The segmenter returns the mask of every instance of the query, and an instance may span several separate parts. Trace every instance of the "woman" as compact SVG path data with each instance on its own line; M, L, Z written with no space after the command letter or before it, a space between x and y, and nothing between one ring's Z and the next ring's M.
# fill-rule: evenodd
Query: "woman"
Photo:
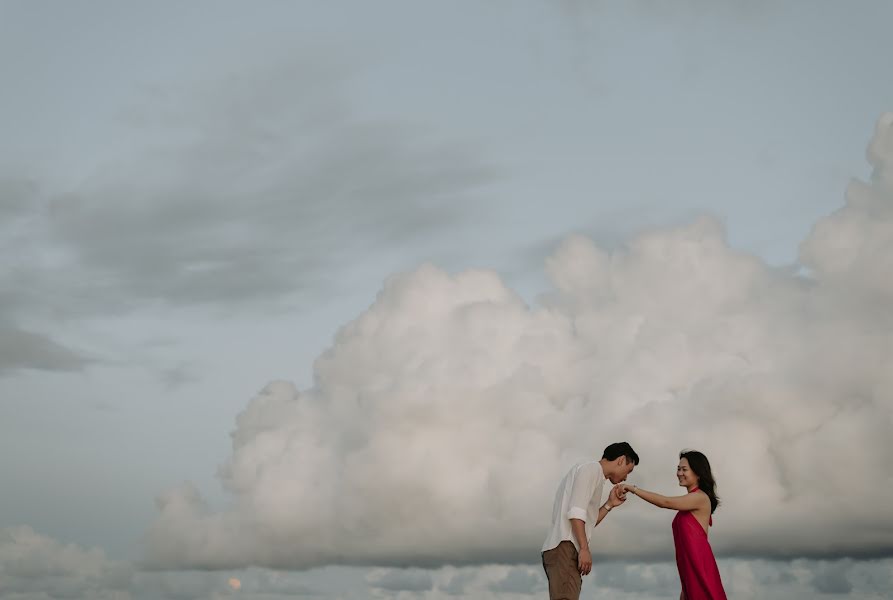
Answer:
M715 558L708 540L708 527L712 525L712 514L720 503L715 491L716 485L706 455L696 451L681 452L677 473L678 484L689 491L685 496L669 497L647 491L630 484L620 484L623 492L629 492L658 507L677 510L672 526L676 551L676 558L682 586L681 600L727 600Z

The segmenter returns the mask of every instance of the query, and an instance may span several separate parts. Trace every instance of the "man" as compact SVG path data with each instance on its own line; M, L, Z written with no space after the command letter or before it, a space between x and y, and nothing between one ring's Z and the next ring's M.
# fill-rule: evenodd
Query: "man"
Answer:
M571 468L559 485L554 502L551 528L543 546L542 559L549 585L550 600L579 600L583 576L588 575L593 565L589 544L592 532L611 509L625 502L625 496L618 487L614 487L605 503L600 504L606 479L616 486L624 481L639 462L639 457L627 441L606 446L601 460L578 464Z

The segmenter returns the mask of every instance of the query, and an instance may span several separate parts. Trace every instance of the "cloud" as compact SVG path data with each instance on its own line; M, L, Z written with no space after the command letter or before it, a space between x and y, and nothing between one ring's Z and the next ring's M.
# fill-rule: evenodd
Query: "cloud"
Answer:
M146 126L161 140L95 175L75 188L51 197L47 226L52 239L61 244L84 276L97 303L122 308L137 302L160 302L173 305L261 303L336 282L327 280L331 269L358 261L377 249L428 234L464 218L466 194L493 176L465 147L429 139L426 134L401 123L368 121L353 116L345 100L347 76L334 66L297 60L247 73L239 72L196 92L156 97Z
M471 568L464 568L462 569L457 569L442 580L438 588L440 591L449 596L463 596L471 585L475 580L476 570Z
M675 564L661 563L632 564L631 563L616 563L599 564L594 566L594 577L595 585L620 592L631 593L647 593L662 590L671 595L679 585L678 571Z
M136 572L130 591L134 598L149 600L167 599L174 600L205 600L210 598L216 600L239 598L245 600L285 600L291 598L320 598L326 595L302 583L303 577L294 574L263 570L251 569L237 574L240 587L236 590L230 582L233 576L219 573L196 571Z
M852 589L852 585L848 580L846 572L842 570L832 569L828 569L818 573L813 578L813 584L816 590L823 594L848 594Z
M200 600L234 598L228 577L218 573L189 571L175 572L143 572L131 563L109 559L103 550L64 543L35 531L28 526L0 529L0 600L41 600L61 598L72 600ZM242 585L240 596L246 600L273 600L299 597L317 598L325 595L302 582L306 575L253 569L237 573ZM342 585L332 585L332 589L341 589ZM346 577L349 581L358 578Z
M181 363L172 367L162 369L160 375L167 391L171 391L180 387L198 380L198 376L190 365L186 363Z
M403 600L433 600L461 598L480 598L484 600L525 600L544 596L545 576L540 565L457 567L450 566L434 569L372 569L332 567L304 572L273 571L259 568L220 572L198 571L142 571L130 563L110 560L102 550L63 543L24 526L0 530L0 600L65 599L73 600L221 600L238 597L247 600L285 600L291 598L339 598L354 600L374 598L395 598ZM791 600L812 600L817 592L830 599L871 600L885 596L893 583L893 560L777 561L732 559L719 561L723 579L729 597L746 598L782 597ZM587 593L597 599L641 600L678 597L678 575L672 562L644 563L625 561L597 561L593 575L586 580ZM231 578L239 579L242 588L236 593L228 583Z
M374 587L374 592L383 596L409 600L417 598L451 599L458 598L480 598L490 600L504 600L541 597L546 591L546 579L541 567L527 565L510 567L502 565L483 565L478 567L446 567L435 569L377 569L370 572L368 579ZM377 585L376 581L387 581L388 585Z
M77 371L82 369L93 361L85 355L63 346L42 334L27 331L12 327L5 327L0 323L0 375L12 371L23 368L27 368L56 371Z
M433 580L430 572L417 569L409 569L405 570L393 570L373 571L367 578L371 586L379 589L391 591L411 591L422 592L432 589L433 584Z
M533 592L543 592L547 590L547 583L541 570L529 567L514 567L506 573L505 577L498 581L491 584L489 588L493 591L510 593L527 594Z
M866 153L873 170L871 182L852 181L847 190L846 205L831 215L819 221L801 247L800 258L802 263L816 273L818 279L825 284L843 290L853 287L863 292L869 301L889 299L893 294L893 199L893 113L887 113L878 120L873 138Z
M54 333L43 339L22 324L53 322L56 331L79 318L125 314L138 309L201 306L228 309L267 310L325 290L331 293L346 286L343 274L377 251L424 238L467 218L473 191L493 178L494 172L463 144L444 142L404 123L376 121L355 116L347 100L348 72L333 62L296 59L261 69L253 66L184 90L161 88L146 96L146 105L132 112L126 138L134 141L113 164L96 164L96 171L75 182L61 182L50 173L21 176L0 172L0 321L29 339L30 351L0 367L79 368L86 360L74 350L62 348Z
M859 251L836 263L829 248L854 238L874 249L893 232L893 221L880 221L854 237L848 221L830 217L804 241L810 276L770 267L756 257L730 249L720 225L708 217L682 227L645 233L610 254L580 235L568 239L546 262L553 289L531 308L494 273L477 269L450 275L432 264L389 278L371 307L342 328L314 365L315 385L303 391L284 381L268 384L237 418L232 454L219 474L234 503L225 511L212 511L192 487L171 490L159 500L160 513L148 536L147 558L155 565L219 568L256 564L279 568L305 568L330 563L390 566L529 562L539 553L556 483L573 462L599 456L605 444L629 439L644 459L635 476L640 485L676 494L674 470L680 448L701 448L712 460L724 504L716 514L712 542L719 556L798 557L889 556L893 551L893 513L889 503L893 373L891 300L885 283L893 277L873 255ZM666 557L672 550L668 513L633 500L600 529L596 554L638 559ZM867 188L876 204L893 201L886 180L890 129L884 116L872 143L875 178ZM851 210L878 211L882 207L862 202Z
M818 591L825 597L856 599L881 598L890 587L893 563L890 559L878 561L853 561L849 560L825 561L799 560L787 561L746 560L720 560L720 569L726 591L732 598L784 598L788 600L812 600ZM679 582L676 564L664 562L643 564L611 562L595 566L592 587L599 589L595 597L616 598L652 598L657 597L678 598Z
M33 326L18 322L21 315L35 300L36 295L30 277L30 266L49 259L33 251L34 240L32 236L34 232L32 207L40 202L39 189L36 182L26 177L4 176L0 173L0 375L24 368L58 371L75 371L83 369L92 360L86 354L65 346L44 333L36 330Z
M0 224L8 228L10 220L17 218L29 208L29 204L37 194L37 183L28 177L6 175L0 179Z
M134 573L128 564L108 560L101 549L86 549L70 544L65 544L37 533L28 526L0 530L0 598L92 598L98 600L126 600L130 598L128 590Z
M817 594L816 581L824 579L844 580L850 582L850 590L826 591L821 597L843 600L874 600L885 596L890 588L893 574L893 560L867 561L812 561L808 560L779 561L730 559L719 561L725 588L731 598L784 598L788 600L813 600ZM423 590L372 588L371 596L404 600L451 600L455 598L479 598L485 600L524 600L543 597L546 592L546 580L541 565L485 565L476 567L447 567L415 571L430 578L432 586ZM647 563L613 560L596 562L593 574L584 580L584 595L599 600L653 600L657 598L675 599L679 597L679 583L676 565L672 562ZM375 570L367 576L371 579L395 575L398 579L412 570L397 569L393 570Z

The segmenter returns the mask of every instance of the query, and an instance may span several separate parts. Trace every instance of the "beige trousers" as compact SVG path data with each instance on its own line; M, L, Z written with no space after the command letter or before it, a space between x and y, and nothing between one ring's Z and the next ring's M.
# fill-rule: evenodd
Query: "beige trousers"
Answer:
M582 579L578 565L578 553L572 542L565 540L555 547L542 553L543 566L547 576L550 600L579 600L582 584Z

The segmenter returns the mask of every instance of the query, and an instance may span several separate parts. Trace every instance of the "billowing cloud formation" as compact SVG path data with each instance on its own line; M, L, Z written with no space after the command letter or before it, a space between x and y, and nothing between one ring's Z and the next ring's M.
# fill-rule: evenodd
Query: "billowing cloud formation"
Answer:
M871 299L890 298L893 294L893 113L886 113L877 123L874 137L868 148L867 157L873 168L871 184L853 180L848 189L846 205L835 213L821 220L801 248L801 261L816 272L819 280L845 290L852 287Z
M546 528L555 485L571 463L598 455L607 443L627 438L643 458L635 478L640 484L674 494L676 453L687 446L701 449L711 457L723 499L712 538L719 555L806 556L889 555L893 550L891 441L893 390L893 219L891 116L881 117L869 154L875 173L871 183L850 186L846 208L819 223L801 247L806 274L771 268L755 257L730 249L718 222L704 218L685 227L648 233L610 254L581 236L568 239L546 263L554 289L531 308L493 272L471 271L451 275L431 265L389 279L372 306L338 333L331 348L316 360L314 387L302 391L285 382L269 383L238 418L231 456L220 475L235 500L232 509L214 513L190 486L169 491L159 500L160 514L149 535L149 559L157 564L216 568L250 564L303 568L329 563L423 565L535 560ZM633 500L598 531L597 554L634 558L668 556L670 514Z

